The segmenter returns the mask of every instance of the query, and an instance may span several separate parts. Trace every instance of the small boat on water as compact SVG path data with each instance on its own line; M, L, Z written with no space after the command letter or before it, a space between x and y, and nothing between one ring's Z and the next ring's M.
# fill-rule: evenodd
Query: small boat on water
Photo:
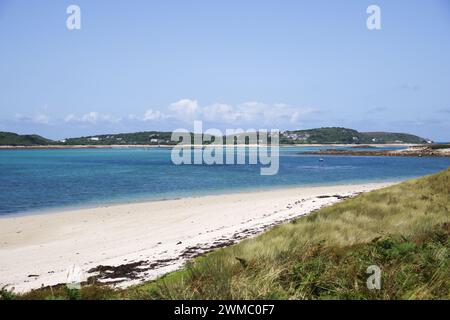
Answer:
M321 158L320 157L319 162L323 162L324 160L325 159Z

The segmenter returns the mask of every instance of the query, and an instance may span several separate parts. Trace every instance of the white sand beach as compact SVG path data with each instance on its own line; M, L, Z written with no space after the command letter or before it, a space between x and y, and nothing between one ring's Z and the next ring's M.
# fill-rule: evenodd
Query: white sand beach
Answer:
M261 232L272 226L309 213L323 206L339 202L340 198L387 186L393 183L368 183L364 184L280 189L272 191L264 191L185 198L174 200L145 202L74 210L55 213L46 213L23 216L13 216L0 218L0 287L14 288L15 292L22 292L45 286L66 283L68 268L77 264L84 272L84 279L98 273L88 271L99 266L111 266L111 270L120 270L125 266L129 274L120 277L110 270L111 278L103 273L101 281L116 283L119 286L127 286L151 279L181 267L189 259L212 248L228 245Z

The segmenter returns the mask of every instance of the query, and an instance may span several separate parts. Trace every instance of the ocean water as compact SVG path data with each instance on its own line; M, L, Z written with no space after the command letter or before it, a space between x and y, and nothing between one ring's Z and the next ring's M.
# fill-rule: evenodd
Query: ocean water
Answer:
M305 151L317 150L319 148L288 147L280 149L280 166L278 174L273 176L260 176L260 165L185 165L177 166L171 163L171 150L163 148L84 149L74 150L0 150L0 215L36 212L58 208L88 207L108 204L173 198L260 189L280 188L286 186L304 186L368 182L392 181L410 178L438 172L450 166L450 158L369 157L341 156L314 156L300 154Z

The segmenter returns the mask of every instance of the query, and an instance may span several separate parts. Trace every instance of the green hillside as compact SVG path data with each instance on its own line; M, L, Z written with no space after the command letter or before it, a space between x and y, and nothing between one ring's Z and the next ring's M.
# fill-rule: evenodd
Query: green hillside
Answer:
M42 137L38 135L19 135L15 133L7 132L0 132L0 146L42 146L54 144L55 142L51 140Z
M362 134L365 139L365 141L369 142L373 141L379 143L396 143L394 142L412 143L417 144L426 143L431 140L426 139L410 134L400 133L378 132L363 132Z
M380 132L364 133L351 129L335 127L323 128L305 130L287 131L280 134L280 144L314 143L321 144L344 144L393 143L402 143L423 144L429 142L425 139L411 134ZM147 131L149 132L125 133L93 136L67 139L65 144L70 145L109 145L114 144L118 145L122 144L126 145L141 144L177 144L171 140L171 132Z
M324 128L321 128L305 130L285 131L280 138L280 143L303 143L332 144L347 144L390 143L405 143L420 144L427 143L429 139L422 138L414 135L401 133L379 132L359 132L352 129L337 127L328 127Z
M114 134L100 135L66 139L65 144L68 145L128 145L155 144L176 144L170 141L171 136L171 132L147 131L149 132L124 133L118 134Z
M176 145L177 142L171 140L172 132L146 131L147 132L126 133L116 134L100 135L76 138L70 138L65 140L64 144L69 145ZM191 143L194 144L194 134L190 133L191 137ZM205 141L204 144L208 144Z
M321 128L305 130L285 131L280 134L280 144L340 144L401 143L424 144L429 140L414 135L401 133L375 132L359 132L353 129L334 127ZM36 146L56 144L69 145L69 146L76 145L174 145L177 143L171 140L172 132L148 131L143 132L110 134L81 137L69 138L57 143L56 142L37 135L20 135L8 132L0 132L0 145L23 146ZM191 135L193 140L193 133Z

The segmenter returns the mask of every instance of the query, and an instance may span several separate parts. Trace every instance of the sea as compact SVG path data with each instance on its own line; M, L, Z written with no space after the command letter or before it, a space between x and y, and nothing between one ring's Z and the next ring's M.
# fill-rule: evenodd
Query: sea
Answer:
M260 165L243 164L239 165L174 165L171 159L171 148L126 148L92 149L0 150L0 216L37 213L49 211L101 206L113 204L136 202L260 190L268 190L289 187L303 187L327 185L398 181L435 173L450 167L450 158L415 157L327 156L307 155L306 152L319 150L324 147L280 147L279 170L275 175L265 176L260 174ZM237 152L257 152L243 148ZM397 149L385 147L380 149Z

